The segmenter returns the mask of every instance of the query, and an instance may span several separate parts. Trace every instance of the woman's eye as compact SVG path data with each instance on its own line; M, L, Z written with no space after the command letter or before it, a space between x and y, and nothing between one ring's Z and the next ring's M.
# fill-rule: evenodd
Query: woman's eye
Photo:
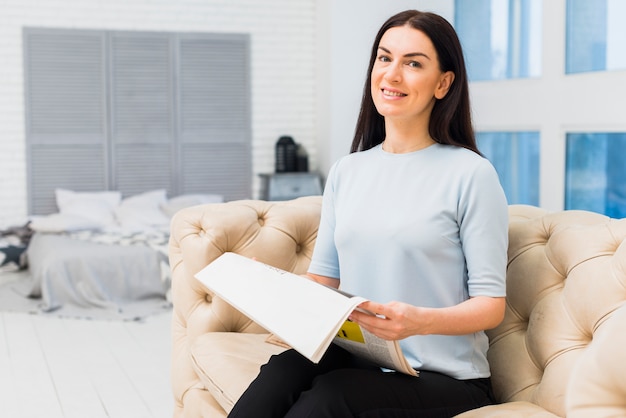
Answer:
M382 62L390 62L391 60L390 61L389 57L381 55L381 56L378 57L378 60Z
M411 61L407 64L411 67L414 68L420 68L421 66L421 64L419 62L415 61Z

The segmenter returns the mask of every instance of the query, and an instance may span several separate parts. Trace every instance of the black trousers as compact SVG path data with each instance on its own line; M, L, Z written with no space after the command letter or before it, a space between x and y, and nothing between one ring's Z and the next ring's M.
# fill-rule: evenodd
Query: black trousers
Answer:
M458 380L439 373L420 371L420 377L413 377L399 373L382 371L377 367L364 362L332 343L330 348L318 364L314 364L294 350L289 350L271 358L241 397L228 416L232 418L326 418L347 418L351 417L370 418L451 417L465 411L493 403L489 379Z

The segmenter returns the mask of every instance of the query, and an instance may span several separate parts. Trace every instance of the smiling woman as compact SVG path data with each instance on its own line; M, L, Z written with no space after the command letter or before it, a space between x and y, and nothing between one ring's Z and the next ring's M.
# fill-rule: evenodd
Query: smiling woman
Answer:
M311 279L368 299L359 308L381 315L372 316L353 311L350 318L367 331L385 340L398 340L411 367L419 371L419 377L409 377L366 364L334 344L317 365L291 349L272 357L232 409L230 417L335 417L358 416L384 417L413 416L449 417L492 402L489 365L486 356L488 341L484 330L495 327L503 319L508 230L507 204L494 167L478 152L471 122L467 76L460 43L451 25L438 15L408 9L388 19L378 32L372 50L351 154L339 159L331 169L325 186L319 230L308 274Z

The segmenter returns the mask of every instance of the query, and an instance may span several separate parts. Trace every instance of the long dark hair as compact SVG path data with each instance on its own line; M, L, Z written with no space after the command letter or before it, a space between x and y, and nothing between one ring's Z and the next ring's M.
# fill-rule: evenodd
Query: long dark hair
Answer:
M467 148L479 154L472 125L468 82L462 48L454 28L441 16L432 13L408 10L390 17L382 26L377 34L373 45L365 85L363 91L361 107L350 152L367 150L381 143L385 137L384 117L378 113L373 102L371 88L371 74L377 56L379 43L382 37L389 28L407 25L426 34L433 44L438 56L441 72L452 71L455 75L454 81L445 97L436 101L432 111L429 123L429 134L438 143L455 145Z

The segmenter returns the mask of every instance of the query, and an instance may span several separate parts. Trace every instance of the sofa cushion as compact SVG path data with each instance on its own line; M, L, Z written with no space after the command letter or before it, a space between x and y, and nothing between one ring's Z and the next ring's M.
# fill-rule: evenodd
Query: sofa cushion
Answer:
M194 368L200 380L225 411L229 412L253 379L258 375L261 365L265 364L271 356L283 352L285 348L274 344L266 343L269 334L240 333L226 332L213 332L199 336L191 348L191 356Z
M468 411L455 417L456 418L532 418L558 418L558 416L547 411L543 408L530 402L519 401L517 402L510 402L502 404L488 406Z

